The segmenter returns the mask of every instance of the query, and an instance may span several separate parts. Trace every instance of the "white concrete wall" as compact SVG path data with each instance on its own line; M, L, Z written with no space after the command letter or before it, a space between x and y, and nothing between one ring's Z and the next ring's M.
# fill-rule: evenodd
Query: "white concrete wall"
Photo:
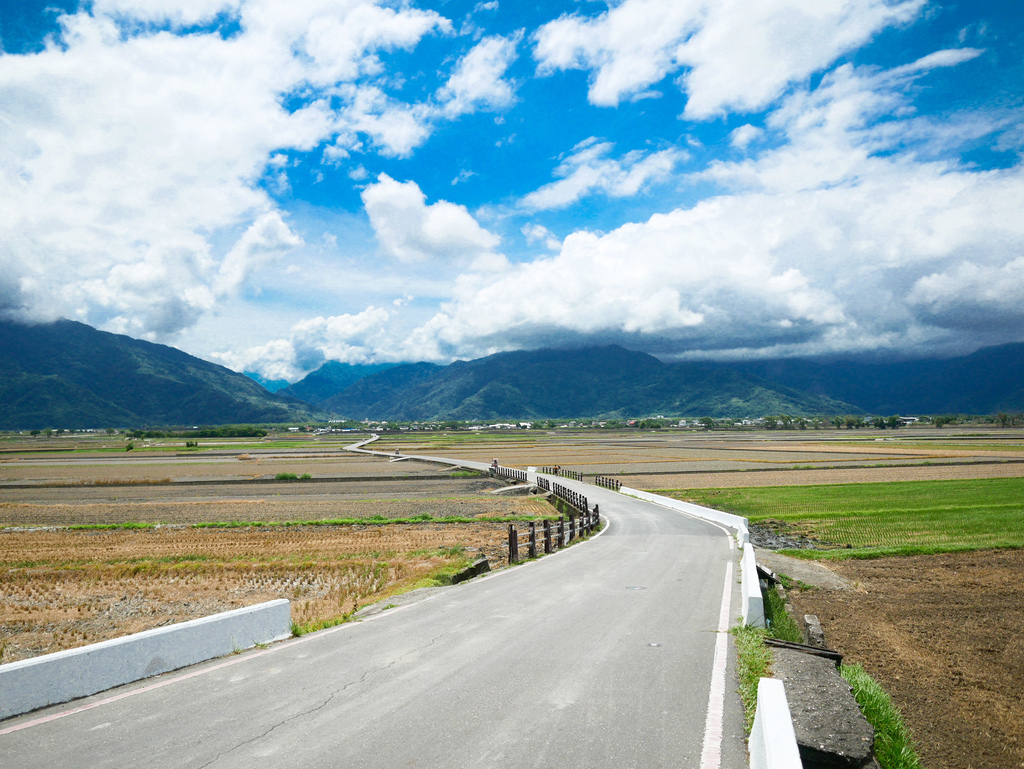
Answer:
M290 604L285 598L73 649L0 665L0 719L92 694L123 684L291 636Z
M757 705L753 727L749 739L750 769L803 769L783 683L780 679L760 678L757 695Z
M744 624L759 627L766 627L766 621L763 598L758 577L755 554L752 545L748 542L742 547L741 572L741 588L743 607L743 618Z

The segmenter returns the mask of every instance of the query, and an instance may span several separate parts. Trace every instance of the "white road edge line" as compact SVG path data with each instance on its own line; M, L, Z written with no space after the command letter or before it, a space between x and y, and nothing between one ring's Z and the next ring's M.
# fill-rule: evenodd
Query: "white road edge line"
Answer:
M707 712L703 747L700 765L701 769L718 769L721 759L724 725L724 704L726 689L726 675L728 648L728 638L733 572L733 565L730 560L727 565L716 639L715 651Z

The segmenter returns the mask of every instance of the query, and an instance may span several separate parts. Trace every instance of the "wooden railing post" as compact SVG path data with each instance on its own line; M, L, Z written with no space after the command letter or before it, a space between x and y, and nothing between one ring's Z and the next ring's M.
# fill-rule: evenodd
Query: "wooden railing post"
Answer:
M558 540L558 547L560 548L565 546L565 534L564 517L560 515L558 522L557 532Z
M552 551L552 542L551 521L546 519L543 523L544 535L544 550L545 554L550 554Z
M519 560L518 547L518 533L515 524L509 524L508 538L509 552L509 564L513 563Z
M576 517L573 513L569 513L569 541L572 542L577 538Z

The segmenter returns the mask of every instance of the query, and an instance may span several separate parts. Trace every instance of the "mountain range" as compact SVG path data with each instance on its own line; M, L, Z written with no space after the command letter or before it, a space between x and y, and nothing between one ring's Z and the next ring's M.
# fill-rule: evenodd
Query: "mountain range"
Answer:
M40 326L0 322L0 429L171 426L292 422L326 418L408 420L495 420L666 415L684 417L756 417L768 415L914 414L1019 412L1024 409L1024 343L987 348L962 358L881 363L797 359L735 363L666 363L650 355L613 345L580 349L506 352L443 366L427 362L354 366L331 361L301 380L272 394L251 378L169 347L101 331L67 320Z
M0 321L0 429L22 429L216 425L221 424L272 423L306 419L313 413L308 403L272 394L249 378L171 347L100 331L78 322L63 320L48 324L26 325Z

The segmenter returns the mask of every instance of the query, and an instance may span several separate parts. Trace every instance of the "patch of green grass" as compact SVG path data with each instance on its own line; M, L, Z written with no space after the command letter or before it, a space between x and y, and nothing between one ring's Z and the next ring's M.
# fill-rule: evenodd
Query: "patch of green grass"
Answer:
M796 622L785 609L784 599L772 588L763 593L765 615L771 637L786 641L797 643L804 643L803 633Z
M790 533L810 537L835 550L791 552L805 558L860 558L962 551L975 549L1024 547L1024 478L771 487L756 487L661 491L666 495L747 517L753 523L776 520Z
M731 632L737 647L737 672L739 680L739 692L744 706L747 732L749 734L752 728L756 707L758 681L763 677L771 677L772 650L763 643L767 634L767 630L749 626L733 628Z
M850 685L863 714L876 731L874 750L882 769L922 769L910 732L903 720L901 713L881 686L857 664L843 664L840 670L841 675Z

